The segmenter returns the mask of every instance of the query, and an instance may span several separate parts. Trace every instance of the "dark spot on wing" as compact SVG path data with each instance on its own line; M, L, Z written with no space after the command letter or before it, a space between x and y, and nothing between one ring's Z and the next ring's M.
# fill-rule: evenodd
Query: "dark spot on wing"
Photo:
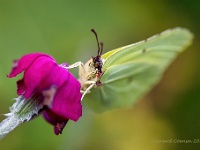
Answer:
M129 76L131 77L128 77L127 81L128 83L132 82L134 78L132 77L134 76Z
M142 51L142 53L145 53L146 52L146 48L145 47Z

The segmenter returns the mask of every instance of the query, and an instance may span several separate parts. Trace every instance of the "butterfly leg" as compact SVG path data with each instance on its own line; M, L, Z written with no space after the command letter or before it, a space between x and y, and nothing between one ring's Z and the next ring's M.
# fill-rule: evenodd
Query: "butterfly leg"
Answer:
M70 69L79 67L83 67L85 65L83 63L79 61L80 62L77 62L69 66L65 66L67 65L63 66L61 63L62 67L63 67L67 69Z
M80 91L83 93L81 98L81 102L83 98L87 93L89 93L91 88L97 83L93 81L88 81L84 84L91 84L87 87L88 88L83 91Z

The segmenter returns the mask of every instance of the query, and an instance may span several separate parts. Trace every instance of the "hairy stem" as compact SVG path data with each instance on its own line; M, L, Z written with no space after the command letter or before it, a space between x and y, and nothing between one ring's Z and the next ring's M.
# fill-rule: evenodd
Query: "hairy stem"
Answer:
M21 124L30 120L36 116L38 116L39 112L41 111L43 106L41 102L40 96L39 95L35 95L28 100L23 97L24 96L20 96L14 100L16 100L16 101L10 108L10 113L4 115L8 117L7 118L3 120L0 124L0 139L2 139L4 137L14 129Z
M1 139L14 129L22 123L24 122L20 120L17 115L13 115L11 116L10 116L3 120L0 124L0 139Z

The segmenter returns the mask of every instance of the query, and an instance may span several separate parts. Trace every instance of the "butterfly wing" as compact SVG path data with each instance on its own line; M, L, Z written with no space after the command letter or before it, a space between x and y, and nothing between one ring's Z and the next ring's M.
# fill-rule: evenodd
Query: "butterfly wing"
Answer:
M113 108L132 105L135 102L148 92L160 79L163 73L169 65L176 57L182 51L191 44L193 36L187 29L179 28L174 29L165 31L158 35L156 35L143 41L110 51L101 56L104 61L102 68L104 73L100 80L102 85L92 89L90 93L86 95L85 100L88 105L96 111L104 111Z

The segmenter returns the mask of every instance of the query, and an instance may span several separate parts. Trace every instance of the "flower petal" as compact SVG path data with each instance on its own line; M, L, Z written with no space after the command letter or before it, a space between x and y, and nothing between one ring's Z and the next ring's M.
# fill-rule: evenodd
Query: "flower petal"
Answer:
M45 77L42 81L43 84L41 84L37 87L37 91L43 94L44 98L44 105L45 105L51 108L52 106L52 102L57 91L59 87L60 87L66 82L68 82L68 78L72 75L65 69L57 65L55 66L53 66L51 70L51 73L48 74L48 77ZM51 87L47 89L46 87Z
M17 94L20 95L24 94L25 90L25 88L26 88L24 84L24 80L22 79L20 80L18 80L17 83Z
M69 120L65 121L59 122L54 126L54 132L56 135L61 134L62 134L62 130L63 130L68 121Z
M24 73L24 81L26 89L24 96L25 98L29 98L33 93L37 91L37 92L41 92L42 90L47 89L51 87L51 77L50 79L51 74L54 74L54 72L52 72L53 68L58 67L58 66L55 61L52 61L52 59L48 57L44 56L41 56L36 59L33 64L31 64L30 68L26 69Z
M44 56L49 58L53 60L55 60L52 57L46 54L40 53L31 53L33 54L29 54L25 55L17 61L15 59L14 64L14 65L12 69L12 70L8 76L10 78L14 77L26 69L29 68L30 65L34 63L33 62L39 58L39 57Z
M78 79L74 78L72 74L65 69L59 66L55 66L57 67L53 67L51 73L48 77L45 82L48 82L52 86L56 87L56 93L54 92L49 92L47 96L51 98L50 94L54 93L53 103L51 105L52 100L45 98L47 100L43 102L55 113L59 116L61 116L67 119L70 119L76 121L81 117L82 113L82 106L80 101L82 96L80 92L80 83L76 80ZM45 97L44 93L43 96Z
M62 117L58 116L54 113L48 108L46 108L44 112L43 110L43 115L46 121L53 125L54 127L54 132L56 135L61 134L62 134L62 131L67 123L69 119L65 119Z
M71 75L69 75L69 77L67 81L60 87L58 87L56 94L53 101L52 110L55 113L59 115L74 121L77 121L82 115L82 106L80 101L81 99L80 87L80 83Z

